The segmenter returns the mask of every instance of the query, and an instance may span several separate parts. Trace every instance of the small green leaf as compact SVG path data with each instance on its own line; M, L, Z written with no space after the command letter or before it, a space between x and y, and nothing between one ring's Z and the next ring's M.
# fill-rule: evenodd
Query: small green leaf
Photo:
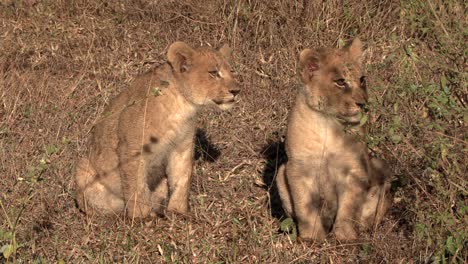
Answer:
M418 86L413 84L412 83L409 87L409 90L414 93L415 92L418 90Z
M49 145L47 146L46 147L46 155L49 156L56 153L58 151L58 147L57 147L54 145Z
M454 236L449 236L446 241L446 250L452 255L454 255L458 249L458 246L456 242L453 237Z
M31 114L33 111L32 107L29 107L29 108L25 110L24 115L25 118L29 118L31 115Z
M338 41L338 47L341 48L345 46L346 44L346 43L343 39L339 38Z
M106 118L112 115L112 112L104 112L102 115L103 118Z
M440 82L441 86L443 89L447 87L447 80L445 76L442 76Z
M367 121L368 120L368 116L367 114L363 114L360 119L360 122L359 126L363 126Z
M291 218L287 218L281 222L280 226L280 230L284 232L288 232L288 233L292 231L296 228L296 226L293 219Z
M162 95L162 92L160 88L158 87L153 87L151 90L151 94L156 97Z
M280 229L281 231L289 233L289 238L294 241L295 240L297 239L297 235L298 233L296 225L293 219L291 218L286 218L286 219L282 221L280 225Z
M63 136L61 141L63 145L64 144L69 144L71 141L71 139L65 136Z
M415 228L416 233L418 240L422 240L427 231L427 228L425 224L421 223L416 223Z
M361 248L361 254L365 256L368 256L372 250L372 246L369 244L366 243L362 245Z
M468 206L461 205L463 206L460 206L459 210L458 210L461 216L462 215L466 215L464 214L468 213Z
M449 152L448 147L446 145L442 144L440 144L440 148L441 158L444 159L446 158Z
M5 245L1 247L3 248L0 248L0 252L2 252L2 253L4 257L4 258L8 259L12 254L14 250L14 247L12 245L8 244Z
M6 240L10 240L13 236L12 232L8 231L6 231L0 230L0 239Z
M393 143L397 144L401 142L401 138L402 139L400 135L393 134L395 135L391 135L391 139L393 142Z

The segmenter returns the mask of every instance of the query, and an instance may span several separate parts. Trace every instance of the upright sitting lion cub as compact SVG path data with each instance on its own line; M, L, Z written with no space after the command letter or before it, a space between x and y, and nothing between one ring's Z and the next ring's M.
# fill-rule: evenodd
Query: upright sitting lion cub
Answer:
M79 161L76 168L77 200L80 208L87 213L94 211L105 214L112 214L126 211L130 217L145 217L152 211L164 209L181 213L187 212L189 189L191 181L195 130L197 113L202 105L215 105L222 109L232 108L240 88L231 73L231 68L228 62L231 58L231 50L226 45L217 51L207 47L195 49L182 42L175 42L169 48L167 55L168 62L155 70L137 78L131 87L123 92L111 101L106 110L103 119L94 126L90 140L90 151L86 158Z
M300 53L300 75L304 85L298 92L295 103L289 115L286 141L287 163L279 168L276 180L283 206L287 214L297 221L300 238L307 240L323 240L328 232L333 231L337 239L348 240L357 238L357 227L369 227L380 222L390 204L388 172L381 161L369 157L366 146L355 138L353 134L363 133L360 120L363 116L363 109L368 97L362 63L362 45L360 39L356 39L342 49L320 49L314 50L306 49Z

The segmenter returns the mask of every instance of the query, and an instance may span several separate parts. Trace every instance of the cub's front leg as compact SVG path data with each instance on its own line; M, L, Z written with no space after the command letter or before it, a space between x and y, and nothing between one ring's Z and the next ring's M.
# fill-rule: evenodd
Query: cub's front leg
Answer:
M188 209L189 192L190 188L193 163L194 142L192 137L179 144L169 155L166 173L169 187L169 199L167 209L174 212L181 213L186 213Z
M292 200L293 213L298 225L299 235L300 238L306 240L323 240L327 236L321 219L320 196L320 188L318 179L317 170L309 170L310 166L300 161L290 161L286 165L286 169L285 173Z
M345 177L337 177L343 179L342 182L338 182L338 204L339 204L334 226L334 231L335 235L338 240L353 240L357 238L357 226L360 221L360 217L363 203L364 203L366 191L369 186L366 171L362 169L355 170L351 170Z

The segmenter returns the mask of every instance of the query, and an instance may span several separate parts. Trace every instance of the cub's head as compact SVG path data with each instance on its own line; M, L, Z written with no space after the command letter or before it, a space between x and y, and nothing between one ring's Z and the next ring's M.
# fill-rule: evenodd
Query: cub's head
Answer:
M335 116L341 122L347 124L354 125L359 123L363 113L364 107L367 102L368 97L365 76L363 75L362 54L362 42L357 38L342 49L319 49L315 50L307 49L303 50L300 55L300 74L305 87L303 91L306 97L306 101L310 107L326 114Z
M206 105L213 104L224 110L232 107L240 90L240 86L233 77L233 71L229 63L231 59L231 49L226 45L218 50L206 47L195 49L183 42L175 42L169 48L167 56L168 60L172 67L174 75L178 83L180 91L189 101L197 105Z

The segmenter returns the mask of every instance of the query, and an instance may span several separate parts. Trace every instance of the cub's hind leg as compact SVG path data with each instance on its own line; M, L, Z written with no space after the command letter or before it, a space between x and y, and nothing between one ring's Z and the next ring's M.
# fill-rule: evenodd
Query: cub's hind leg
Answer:
M376 158L372 158L370 163L371 167L370 182L370 187L368 191L362 208L361 223L365 228L375 228L382 220L391 205L392 197L390 190L391 184L390 185L391 175L390 170L382 160Z
M117 179L118 183L113 183L119 185L119 179L118 175L112 175L116 172L111 172L107 175L99 176L88 159L84 158L78 162L75 175L77 195L76 197L79 208L87 214L93 214L94 211L104 214L116 214L122 212L124 208L124 202L119 192L115 191L116 186L110 186L106 183L111 181L107 181L103 178L106 177L114 178L113 180Z
M121 165L120 170L122 174L123 191L124 193L126 210L130 218L142 218L148 216L152 210L151 197L147 182L147 164L146 157L130 158L126 156Z
M167 178L164 178L156 187L152 192L151 195L151 200L153 211L157 212L159 214L164 214L167 208L167 203L169 191Z

